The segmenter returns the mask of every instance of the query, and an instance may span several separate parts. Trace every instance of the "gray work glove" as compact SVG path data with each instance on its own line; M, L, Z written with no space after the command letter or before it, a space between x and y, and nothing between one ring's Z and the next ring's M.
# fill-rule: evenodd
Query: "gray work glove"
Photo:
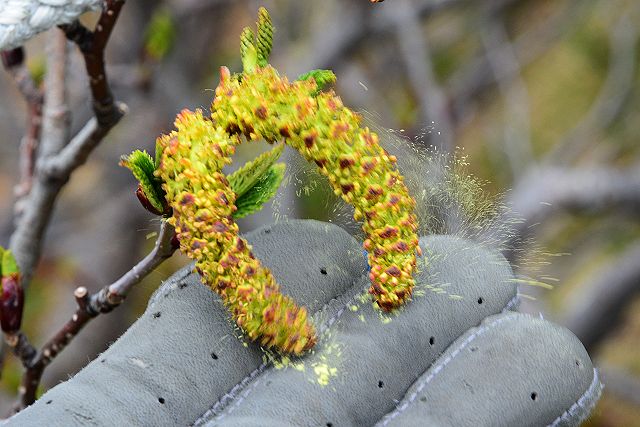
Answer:
M517 303L517 289L510 266L498 252L461 238L450 236L429 236L420 239L424 257L420 258L413 301L388 316L375 309L368 294L367 266L359 242L337 226L314 221L292 221L265 227L246 235L257 257L272 271L285 292L309 308L319 332L319 341L312 353L287 363L269 357L255 344L242 341L219 297L203 285L189 267L178 272L157 290L142 317L112 346L73 378L49 390L34 404L9 420L8 425L72 426L77 425L122 426L142 425L273 426L502 426L576 425L587 416L603 388L583 346L569 331L544 320L510 311Z

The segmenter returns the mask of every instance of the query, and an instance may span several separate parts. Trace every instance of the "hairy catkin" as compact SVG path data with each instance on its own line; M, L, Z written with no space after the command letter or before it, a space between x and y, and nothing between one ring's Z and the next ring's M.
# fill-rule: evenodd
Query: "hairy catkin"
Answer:
M369 254L371 286L370 292L375 295L377 304L384 310L390 310L402 304L411 296L414 283L412 275L416 264L416 251L419 251L416 218L413 212L415 201L410 196L401 176L395 167L396 159L378 145L378 136L366 128L360 127L360 119L357 114L342 105L341 100L332 92L319 92L314 79L290 82L269 65L244 74L240 78L232 77L226 68L222 67L221 78L212 107L212 117L216 123L231 135L243 134L250 140L264 139L270 143L284 138L285 142L297 150L308 160L317 163L321 173L328 177L335 193L355 207L355 220L364 220L363 229L367 237L364 245Z
M158 173L163 180L167 199L174 213L169 220L175 227L181 250L196 262L196 267L204 283L218 293L238 324L252 340L256 340L266 347L274 347L284 352L299 354L311 348L316 340L314 327L308 322L306 308L297 306L292 299L281 294L272 273L255 258L248 243L238 235L238 227L231 217L235 209L235 195L221 171L223 166L231 162L230 158L239 140L237 136L231 136L203 116L201 111L192 112L184 110L175 120L176 131L158 139L159 148L162 152L162 158Z
M415 204L395 167L395 158L387 154L378 143L377 135L360 126L358 115L346 108L332 92L322 93L313 79L290 83L268 65L234 77L224 66L212 108L212 120L205 118L200 111L183 111L175 121L176 130L158 139L158 148L163 153L157 173L163 181L167 199L174 213L169 220L175 227L182 251L194 260L204 283L220 294L238 324L251 339L284 352L299 354L312 347L316 340L314 327L309 323L305 307L298 307L292 299L281 294L273 276L253 255L247 242L238 235L238 228L232 217L235 208L235 194L220 169L229 162L242 133L250 140L264 139L272 143L282 138L309 160L317 164L321 172L328 177L335 192L355 207L355 219L363 221L370 267L371 291L381 309L390 310L402 304L411 296L418 243L416 218L413 212Z

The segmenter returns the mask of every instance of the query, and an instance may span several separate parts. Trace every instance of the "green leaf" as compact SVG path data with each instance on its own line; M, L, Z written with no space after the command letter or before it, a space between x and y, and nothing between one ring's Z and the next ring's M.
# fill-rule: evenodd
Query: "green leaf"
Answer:
M268 60L272 49L274 28L268 11L263 7L261 7L258 12L257 31L256 43L257 53L257 63L260 67L264 67L268 64Z
M165 57L172 47L174 43L176 35L176 31L172 16L168 10L162 8L154 12L145 33L145 50L150 56L156 60L160 60Z
M3 258L3 257L5 250L1 245L0 247L0 262ZM0 264L0 277L2 277L2 270L1 261Z
M163 151L163 145L159 143L159 138L156 142L155 147L155 156L154 165L155 169L159 168L162 157Z
M312 70L299 76L297 80L305 81L313 78L317 85L318 89L316 94L322 90L328 85L336 83L336 77L332 70L315 69L317 70Z
M165 196L161 186L161 182L158 178L154 176L155 168L154 159L145 151L136 150L128 156L122 156L120 164L131 170L134 176L139 182L142 189L145 195L154 208L159 212L164 212Z
M237 198L236 203L237 210L234 214L234 219L238 219L259 211L267 201L274 197L282 181L286 167L285 163L277 163L269 168L267 172L260 178L256 184L252 187L243 195Z
M19 273L19 269L15 259L12 253L8 250L2 250L2 257L1 270L3 278L9 275Z
M284 149L284 144L280 143L271 150L262 154L253 160L247 163L227 177L230 185L238 198L244 194L250 189L255 186L258 181L280 157Z

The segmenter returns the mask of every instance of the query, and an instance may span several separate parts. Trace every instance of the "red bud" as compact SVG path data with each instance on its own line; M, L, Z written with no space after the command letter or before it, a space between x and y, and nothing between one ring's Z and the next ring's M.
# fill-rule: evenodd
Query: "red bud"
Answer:
M156 215L163 216L161 215L170 216L172 211L166 201L163 201L163 207L164 211L162 212L158 211L149 200L146 195L141 185L139 185L135 193L139 201L144 208L150 212Z
M3 64L5 68L12 68L23 63L24 61L24 51L22 47L19 47L14 49L2 51L1 50L0 55Z
M21 283L20 275L16 273L3 277L1 282L2 288L2 292L0 298L0 325L2 330L6 333L15 333L20 330L24 301L24 295Z
M148 199L144 192L144 191L140 185L139 185L136 191L136 195L142 206L147 210L152 213L156 215L162 215L162 212L159 212L152 204Z

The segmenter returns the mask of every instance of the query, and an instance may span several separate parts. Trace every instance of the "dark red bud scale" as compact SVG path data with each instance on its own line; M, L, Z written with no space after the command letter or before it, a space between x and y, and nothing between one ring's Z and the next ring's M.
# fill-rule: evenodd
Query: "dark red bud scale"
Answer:
M0 325L3 332L13 334L20 330L24 301L24 295L21 283L21 278L19 274L11 274L2 278L2 292L0 300Z
M148 199L144 192L144 191L140 185L139 185L135 193L139 201L144 208L155 215L163 215L163 213L158 211L151 203Z

